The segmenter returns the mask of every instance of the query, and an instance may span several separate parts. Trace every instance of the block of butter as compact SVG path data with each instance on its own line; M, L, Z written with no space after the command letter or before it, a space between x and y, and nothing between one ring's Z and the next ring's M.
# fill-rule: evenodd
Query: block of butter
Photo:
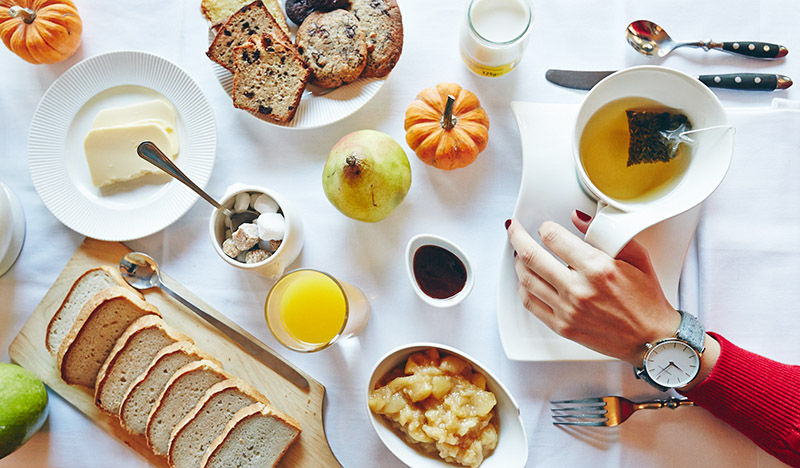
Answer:
M122 126L95 128L89 132L84 142L84 147L93 183L97 187L101 187L117 182L131 180L159 170L148 162L140 158L137 153L137 146L144 141L153 141L169 157L174 160L176 154L162 149L171 147L170 138L163 126L156 122L150 121L145 121Z
M93 186L102 187L117 182L132 180L150 173L160 172L154 166L139 157L136 150L139 144L144 141L152 141L173 161L179 153L179 139L177 129L177 118L172 104L160 98L132 105L101 110L95 118L92 128L84 141L84 148L91 175Z

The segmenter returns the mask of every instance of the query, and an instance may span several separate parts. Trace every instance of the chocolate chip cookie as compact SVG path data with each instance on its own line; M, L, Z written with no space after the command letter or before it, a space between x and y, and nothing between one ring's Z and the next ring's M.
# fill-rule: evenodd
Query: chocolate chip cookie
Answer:
M297 31L297 49L313 74L313 83L322 87L330 88L337 87L355 80L361 75L367 63L367 48L365 36L358 19L351 13L345 10L338 9L330 12L315 12L309 15Z
M400 57L403 46L403 29L401 13L396 0L351 0L350 10L359 20L366 36L368 54L366 66L363 73L364 77L382 77L386 75L393 69Z

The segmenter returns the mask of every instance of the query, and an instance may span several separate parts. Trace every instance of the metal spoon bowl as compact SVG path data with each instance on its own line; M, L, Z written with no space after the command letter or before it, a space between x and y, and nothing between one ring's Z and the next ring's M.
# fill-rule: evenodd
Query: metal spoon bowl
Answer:
M717 49L736 54L761 59L771 59L782 58L788 54L788 48L777 44L762 42L746 41L724 42L713 42L710 38L703 41L685 42L678 42L672 39L660 25L647 20L638 20L629 24L626 29L626 38L628 42L634 49L643 54L649 56L664 57L677 48L687 46L700 47L707 51L713 49Z
M686 46L695 46L702 47L704 42L685 42L681 43L673 40L662 27L650 21L644 20L638 20L629 24L626 30L626 38L629 44L636 50L644 55L651 56L663 57L670 53L676 48Z
M137 152L140 157L154 165L188 187L225 214L231 220L231 230L234 231L242 224L252 223L259 215L257 211L249 210L235 212L223 206L193 182L158 148L156 144L150 141L144 141L137 148Z

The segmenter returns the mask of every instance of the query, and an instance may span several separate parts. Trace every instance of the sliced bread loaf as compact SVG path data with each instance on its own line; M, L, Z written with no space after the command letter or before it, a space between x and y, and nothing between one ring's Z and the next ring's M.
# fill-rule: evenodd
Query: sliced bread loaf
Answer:
M206 54L209 58L232 72L235 68L234 60L235 48L247 43L251 36L257 37L263 34L269 34L285 42L289 42L289 36L283 31L264 5L261 0L257 0L234 12L219 29Z
M114 347L98 373L95 388L95 403L102 410L110 414L118 415L122 400L130 385L141 373L145 371L160 350L169 345L189 338L168 328L161 317L153 315L146 315L134 321L117 341Z
M63 340L69 332L84 304L93 296L102 290L114 286L125 287L141 297L141 294L129 287L117 269L106 266L100 266L88 270L81 274L74 282L62 303L48 324L46 335L46 345L51 355L56 356Z
M253 0L201 0L201 11L211 24L215 26L220 25L226 21L232 14L252 1ZM262 0L266 7L275 20L288 37L290 31L281 7L277 0Z
M226 426L222 434L214 440L204 456L200 467L207 468L259 468L274 467L302 431L296 421L267 405L256 403L238 411Z
M198 468L207 449L215 438L221 434L229 420L241 409L257 402L268 404L268 400L254 388L238 378L230 378L211 387L187 416L180 421L171 434L168 453L169 465L173 468Z
M292 44L283 41L269 34L252 39L246 44L235 49L235 71L233 83L233 102L235 107L251 111L260 117L281 122L288 122L293 118L310 75L308 68Z
M213 360L195 347L189 340L175 343L160 350L144 372L134 380L123 398L119 412L120 421L123 427L132 434L144 436L146 429L148 416L172 376L181 368L187 364L205 359Z
M229 378L215 362L205 360L188 364L177 371L171 378L157 401L148 417L146 436L148 445L156 455L166 456L168 452L170 436L175 427L195 406L208 389L215 384Z
M94 387L98 373L117 340L136 319L146 315L160 315L157 308L126 288L120 287L112 287L103 290L95 295L85 303L75 322L59 348L57 359L62 379L68 384L79 385L90 389Z

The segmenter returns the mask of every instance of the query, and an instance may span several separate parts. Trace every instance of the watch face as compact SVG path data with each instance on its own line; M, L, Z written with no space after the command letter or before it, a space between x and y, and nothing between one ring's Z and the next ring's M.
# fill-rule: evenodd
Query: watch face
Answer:
M692 381L699 371L699 356L697 351L683 341L671 339L658 342L646 353L644 365L648 376L656 383L665 387L674 388L682 387Z

